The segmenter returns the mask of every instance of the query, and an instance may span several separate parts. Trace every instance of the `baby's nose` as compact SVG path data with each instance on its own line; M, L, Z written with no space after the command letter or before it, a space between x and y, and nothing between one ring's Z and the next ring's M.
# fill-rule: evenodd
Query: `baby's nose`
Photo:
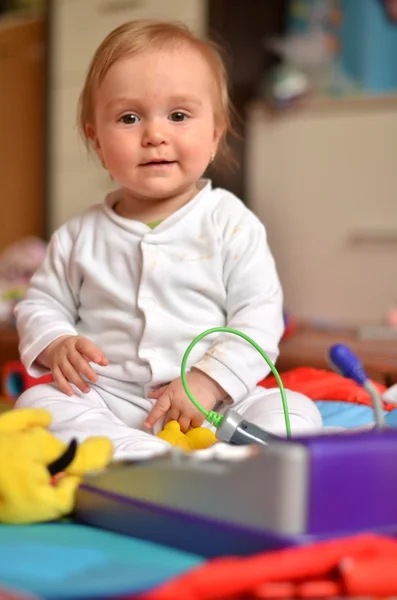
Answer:
M151 121L146 124L142 138L143 145L159 145L166 142L166 129L163 124L156 121Z

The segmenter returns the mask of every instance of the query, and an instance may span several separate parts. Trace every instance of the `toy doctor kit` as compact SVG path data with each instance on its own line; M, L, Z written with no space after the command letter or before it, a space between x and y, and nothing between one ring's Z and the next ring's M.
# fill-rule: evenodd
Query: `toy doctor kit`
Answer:
M89 524L188 550L207 557L225 554L244 554L365 531L397 534L397 430L384 427L380 399L357 359L346 347L339 345L331 347L329 357L333 367L346 376L352 378L367 389L373 401L377 426L370 430L292 438L284 389L279 374L263 350L242 332L225 328L213 328L194 339L183 357L181 375L185 390L190 399L215 427L217 438L238 445L247 445L246 451L239 460L231 460L220 455L204 461L199 453L188 453L175 449L166 455L149 461L113 463L101 473L86 476L77 493L76 517ZM277 437L244 420L232 409L224 415L205 411L197 402L188 389L185 374L188 356L195 344L205 336L217 332L232 333L238 335L254 346L268 363L278 382L285 413L286 438Z

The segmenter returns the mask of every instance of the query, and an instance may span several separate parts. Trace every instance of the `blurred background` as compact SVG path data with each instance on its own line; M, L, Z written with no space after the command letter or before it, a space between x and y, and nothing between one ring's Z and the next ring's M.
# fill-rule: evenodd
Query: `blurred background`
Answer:
M286 310L294 319L325 327L385 325L397 333L397 1L381 0L48 0L0 0L0 321L12 321L12 308L42 257L49 236L62 222L102 199L113 186L107 174L88 154L79 138L76 126L77 101L89 60L102 38L119 23L137 18L181 19L201 36L209 36L224 46L230 78L230 92L236 111L235 126L238 136L230 140L237 166L219 165L211 174L215 185L226 187L240 196L265 224L284 288Z

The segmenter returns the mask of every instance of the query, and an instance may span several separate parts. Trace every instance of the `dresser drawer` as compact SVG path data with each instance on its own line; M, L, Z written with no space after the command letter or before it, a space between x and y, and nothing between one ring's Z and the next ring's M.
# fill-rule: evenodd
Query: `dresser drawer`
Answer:
M249 112L247 130L247 184L249 205L265 223L285 292L286 308L303 321L332 321L359 325L363 323L381 322L397 296L397 171L395 162L397 131L397 99L388 101L377 100L352 103L335 101L328 108L314 105L274 117L265 113L261 107L254 105Z
M75 72L84 73L95 50L99 44L109 32L124 22L137 19L151 19L176 20L182 21L191 28L200 34L204 33L205 11L205 0L53 0L53 19L52 28L53 48L52 55L53 77L57 80L72 77Z

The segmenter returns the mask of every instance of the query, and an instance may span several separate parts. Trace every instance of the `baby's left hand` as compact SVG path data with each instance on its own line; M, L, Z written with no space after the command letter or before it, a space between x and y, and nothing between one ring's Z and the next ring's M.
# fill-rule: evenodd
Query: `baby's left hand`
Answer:
M167 385L154 390L150 393L149 397L157 401L148 416L145 422L145 427L152 428L161 417L165 416L164 426L167 422L174 420L178 421L182 432L186 433L190 427L197 427L201 426L205 418L203 414L198 411L186 394L182 384L181 378L177 378ZM188 373L186 377L189 389L196 400L207 410L212 410L217 402L225 399L227 396L226 392L211 378L203 372L198 370Z

